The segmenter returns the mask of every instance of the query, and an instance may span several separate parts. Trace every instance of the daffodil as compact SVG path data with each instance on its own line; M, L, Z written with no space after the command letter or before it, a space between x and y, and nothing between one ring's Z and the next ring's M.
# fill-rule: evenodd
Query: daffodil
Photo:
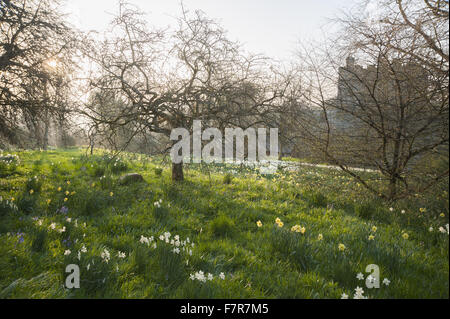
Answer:
M375 236L371 235L369 237L369 241L373 241L375 238Z
M321 241L323 240L323 235L321 234L318 235L318 240Z
M64 202L67 202L68 200L68 198L64 198Z
M58 187L57 191L60 192L61 192L62 188L60 187Z
M301 228L299 225L296 225L291 228L291 232L295 232L299 233Z
M409 239L409 234L405 233L401 236L406 240Z
M29 191L30 195L33 195L34 194L34 190L32 189Z
M50 206L50 204L52 200L50 199L49 199L46 201L48 206L49 204Z
M375 226L372 227L372 232L377 232L377 227Z
M338 247L339 251L345 251L346 250L346 246L345 245L341 243L341 245L340 243Z
M263 225L261 221L258 221L257 224L257 225L260 229Z

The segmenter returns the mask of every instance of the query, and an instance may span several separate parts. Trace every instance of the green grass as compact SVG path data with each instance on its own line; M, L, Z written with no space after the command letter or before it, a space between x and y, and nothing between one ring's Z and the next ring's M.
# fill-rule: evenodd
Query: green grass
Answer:
M438 230L448 224L448 181L426 194L390 205L368 195L362 187L337 170L320 168L300 167L298 172L279 172L270 176L260 175L257 169L224 165L193 165L186 167L186 181L177 185L171 182L170 167L158 159L136 154L124 154L116 159L103 150L90 157L79 149L42 152L28 151L12 153L19 157L1 166L0 191L0 298L340 298L343 293L353 296L356 287L366 287L356 276L372 263L380 266L381 280L388 278L391 283L378 289L364 289L368 298L449 298L449 235ZM79 265L81 270L81 289L65 289L65 267L70 264ZM125 173L140 173L146 182L123 186L117 181ZM295 224L305 228L304 234L291 231ZM284 223L282 228L275 223L277 217ZM339 250L339 244L345 245L345 250ZM374 183L380 183L374 174Z

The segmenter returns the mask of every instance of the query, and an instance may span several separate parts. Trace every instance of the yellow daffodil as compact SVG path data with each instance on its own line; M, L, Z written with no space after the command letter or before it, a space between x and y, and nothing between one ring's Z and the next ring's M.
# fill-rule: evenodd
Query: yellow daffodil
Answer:
M406 240L409 239L409 234L405 233L401 236Z
M46 201L48 206L49 204L50 206L51 200L51 199L49 199Z
M341 251L345 251L346 250L346 246L343 244L339 244L338 248L340 252Z
M62 188L60 187L58 187L57 191L58 189L58 192L61 192Z
M321 234L318 235L318 240L321 241L323 240L323 235Z
M440 217L445 218L445 214L443 212L442 214L441 212Z
M283 228L284 227L284 223L283 222L279 222L278 225L279 228Z
M257 224L257 225L260 229L263 225L261 221L258 221Z
M110 197L113 197L114 195L114 193L112 191L110 194Z
M278 224L282 222L281 221L280 218L277 218L275 222Z
M67 181L67 185L70 185L72 183L69 181Z
M68 191L65 192L66 196L67 196L71 193Z
M377 227L375 226L372 227L372 232L377 232Z
M371 235L369 237L369 241L373 241L375 238L375 236Z
M68 200L68 198L64 198L64 202L67 202Z
M14 196L13 198L12 196L11 201L14 202L15 200Z
M33 195L34 194L34 190L33 189L29 191L30 195Z

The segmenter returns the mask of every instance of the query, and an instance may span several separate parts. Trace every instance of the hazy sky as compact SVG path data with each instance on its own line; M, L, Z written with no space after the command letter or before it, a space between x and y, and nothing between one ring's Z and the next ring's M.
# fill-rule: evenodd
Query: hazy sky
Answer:
M353 0L198 0L183 0L184 6L190 10L202 9L209 17L218 21L228 32L230 40L237 40L244 44L245 49L254 53L262 53L277 59L288 59L295 47L298 39L318 39L329 30L330 26L327 19L335 16L343 8L352 4ZM71 13L71 20L73 24L85 31L92 30L103 31L111 19L111 13L117 12L118 2L113 0L67 0L67 11ZM175 24L174 17L179 16L181 11L179 0L127 0L147 13L151 24L162 27Z

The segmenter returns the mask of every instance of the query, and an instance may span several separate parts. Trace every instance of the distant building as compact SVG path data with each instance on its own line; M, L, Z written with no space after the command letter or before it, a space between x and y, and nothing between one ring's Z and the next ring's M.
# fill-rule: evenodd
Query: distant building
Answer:
M349 56L346 61L346 66L339 68L338 92L337 98L331 102L335 104L338 110L332 113L332 119L337 128L351 128L354 124L353 122L355 118L351 113L357 114L363 112L366 114L376 110L380 106L384 112L389 113L389 108L394 112L402 104L408 107L419 104L428 88L428 77L425 71L421 66L411 63L403 63L399 60L393 60L391 64L383 63L379 65L369 65L366 67L356 64L355 58Z

